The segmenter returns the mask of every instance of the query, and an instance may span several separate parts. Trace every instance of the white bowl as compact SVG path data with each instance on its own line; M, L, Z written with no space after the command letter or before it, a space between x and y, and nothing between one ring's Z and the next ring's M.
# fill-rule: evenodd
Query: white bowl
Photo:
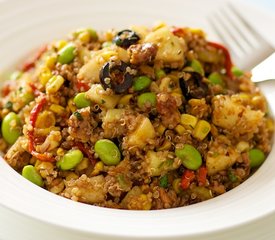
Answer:
M243 240L260 239L270 240L275 234L274 222L275 218L275 147L272 151L265 162L255 174L238 187L227 193L213 199L191 206L167 210L149 211L130 211L101 208L71 201L48 192L27 181L6 164L4 160L0 158L0 239L8 240L21 239L59 240L86 239L192 239L197 240L234 239ZM99 0L92 1L84 0L73 1L67 0L58 0L39 1L30 0L26 1L0 1L0 44L1 48L0 63L1 70L11 68L33 49L38 47L49 41L60 38L73 29L84 26L93 26L97 29L107 29L113 27L126 27L130 24L141 24L150 25L157 20L163 20L172 25L183 25L199 27L209 30L207 24L203 19L216 1L212 0L204 1L188 1L172 0L163 2L160 0L156 1L140 0L136 2L123 0L119 1L104 0L104 4ZM271 106L271 111L275 113L275 85L262 84L262 88Z

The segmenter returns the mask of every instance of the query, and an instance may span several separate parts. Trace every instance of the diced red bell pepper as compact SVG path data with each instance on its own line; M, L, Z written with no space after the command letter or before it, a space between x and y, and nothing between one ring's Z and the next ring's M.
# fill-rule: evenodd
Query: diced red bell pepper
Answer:
M175 36L180 37L184 37L185 33L183 28L175 27L172 29L172 32Z
M190 170L185 170L182 176L181 185L181 186L184 190L188 189L191 183L195 178L195 174L194 171Z
M218 43L212 42L208 42L208 45L214 47L214 48L222 50L223 54L224 52L225 58L225 68L227 76L231 79L233 79L234 78L232 72L232 68L233 66L230 54L227 48L224 46Z
M90 88L88 84L81 81L77 81L76 86L79 92L84 91L82 90L87 91L90 89Z
M200 186L204 186L206 184L207 176L207 168L204 166L203 166L199 168L197 173L197 177L198 183Z

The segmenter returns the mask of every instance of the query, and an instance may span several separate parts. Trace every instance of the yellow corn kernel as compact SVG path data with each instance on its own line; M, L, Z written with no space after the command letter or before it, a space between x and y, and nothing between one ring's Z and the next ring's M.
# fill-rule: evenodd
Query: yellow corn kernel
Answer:
M75 112L77 109L77 107L76 107L74 102L73 99L69 99L68 101L67 110L71 112Z
M65 152L63 148L58 148L56 153L57 153L58 156L64 156Z
M249 143L244 141L241 141L237 144L236 149L240 152L244 152L248 150L249 150Z
M34 165L35 168L38 169L38 167L42 162L39 160L37 160Z
M51 70L47 67L42 67L39 72L39 80L42 85L45 86L49 80L52 76Z
M194 34L196 34L200 36L205 37L205 32L200 29L194 28L190 28L190 32Z
M123 106L129 105L130 101L130 100L133 96L133 94L126 94L128 95L124 95L119 101L118 104L121 105L125 105Z
M181 190L181 179L180 178L176 178L176 180L175 178L172 184L174 190L177 194L181 192L182 188Z
M252 96L251 103L251 104L257 107L258 108L263 109L261 110L265 111L267 107L266 106L266 102L263 96L254 96L253 98Z
M273 130L274 132L274 123L273 119L267 119L266 125L268 130L272 132Z
M65 109L65 108L57 104L52 104L49 109L53 112L59 115L62 115L64 113Z
M66 175L66 179L67 181L72 180L78 179L79 177L76 173L72 172L70 172Z
M245 93L242 93L238 94L239 98L244 101L249 101L251 97L249 94Z
M181 121L180 121L182 125L187 126L192 126L190 127L195 128L196 125L198 121L198 118L192 115L188 114L182 114L181 117Z
M159 86L160 91L165 92L171 92L172 90L171 85L171 81L172 81L170 77L164 77L164 79L163 77Z
M49 111L46 110L42 112L38 115L35 125L36 128L48 128L52 126L55 126L56 120L54 114L50 111Z
M194 129L193 134L193 136L199 140L202 140L207 136L211 129L211 126L207 121L203 120L199 120L197 124Z
M55 43L55 46L57 49L58 50L62 49L65 45L67 45L68 42L64 40L59 40L59 41Z
M81 42L86 43L88 43L90 40L90 34L87 30L85 31L84 31L80 33L79 32L78 38Z
M91 175L94 176L98 175L104 168L104 166L103 162L100 161L96 163L92 172Z
M45 63L45 64L49 69L53 69L57 60L57 56L53 55L49 56L47 56Z
M182 90L181 89L177 87L178 88L174 88L171 95L175 96L180 97L182 98L183 94L182 96Z
M114 51L105 51L101 53L100 56L106 61L107 61L112 57L117 55L118 54Z
M165 125L160 124L157 128L157 133L160 135L162 135L166 129L164 126Z
M60 128L59 127L51 126L52 127L44 128L36 128L35 131L37 135L42 136L46 136L52 131L60 131Z
M161 145L163 146L161 146L156 150L161 151L170 149L171 145L172 146L171 142L167 140L168 141L166 141Z
M112 41L114 37L116 34L113 30L108 30L104 33L105 35L106 41Z
M63 77L59 75L55 76L52 76L54 77L50 78L46 85L46 93L48 94L55 93L60 89L64 82L65 81Z
M87 168L88 168L89 164L89 159L87 158L83 158L83 160L77 165L76 169L77 171L81 171Z
M142 210L150 210L152 206L151 202L150 200L146 194L141 194L138 198L138 199L142 204Z
M180 135L183 135L186 130L183 126L179 124L179 126L178 124L175 128L176 132Z

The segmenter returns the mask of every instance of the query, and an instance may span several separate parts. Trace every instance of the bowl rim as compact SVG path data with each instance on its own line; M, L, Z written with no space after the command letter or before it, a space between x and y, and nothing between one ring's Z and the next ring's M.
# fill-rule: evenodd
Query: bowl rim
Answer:
M274 192L270 197L263 198L258 196L265 196L275 185L275 177L268 182L270 174L274 171L275 167L272 160L275 156L275 148L274 144L271 152L261 167L247 180L237 187L221 195L209 200L196 204L178 208L146 211L141 211L114 209L99 207L73 201L54 194L37 186L25 179L5 162L1 156L0 161L0 182L6 186L2 191L4 194L0 201L0 205L22 215L45 223L51 225L74 231L102 236L133 237L137 238L148 237L168 237L195 236L209 233L210 232L218 232L260 219L271 213L275 213L275 206L274 204L275 196ZM158 229L153 229L150 227L153 222L158 222ZM91 216L97 216L96 221L86 222ZM186 228L180 227L184 221ZM50 208L45 208L50 202L51 204ZM69 220L72 215L74 217L73 221ZM106 225L110 228L101 228ZM25 206L22 208L22 200ZM263 187L261 183L266 183ZM244 209L239 209L241 205ZM124 230L127 225L127 231Z

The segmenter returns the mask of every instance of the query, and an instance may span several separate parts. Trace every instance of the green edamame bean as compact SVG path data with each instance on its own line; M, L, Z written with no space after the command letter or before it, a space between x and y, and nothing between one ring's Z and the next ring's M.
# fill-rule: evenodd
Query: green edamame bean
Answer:
M150 105L152 107L156 106L156 94L151 92L146 92L148 93L144 93L138 96L137 100L137 104L139 108L143 108L148 106L146 105Z
M202 164L202 159L201 155L198 150L193 147L192 145L186 144L181 148L175 150L175 153L177 157L181 160L183 165L188 169L193 170L197 170Z
M221 85L221 87L224 83L222 78L220 74L216 72L214 72L210 74L208 78L211 84L214 85Z
M18 138L21 134L21 128L20 126L21 122L19 117L16 113L12 112L10 112L3 119L1 127L2 135L5 141L10 144L14 144Z
M158 69L157 71L156 69L155 76L156 74L156 79L160 79L164 77L165 77L166 74L164 70L160 69Z
M195 72L197 72L203 76L204 76L204 70L201 64L198 60L194 59L191 61L190 67L191 66Z
M140 76L134 79L133 87L135 91L140 91L150 86L151 82L152 82L150 78L146 76Z
M95 152L103 163L110 166L112 165L116 165L120 162L121 158L121 154L117 146L111 141L107 139L101 139L96 142L94 148Z
M234 76L239 77L243 75L244 73L244 72L235 66L233 66L231 70Z
M74 98L73 100L76 105L77 108L82 108L87 107L91 105L91 102L85 97L85 93L83 91L82 93L78 93Z
M41 187L45 184L44 183L43 180L41 176L37 171L34 166L30 165L26 165L26 167L25 165L22 171L22 176L30 181L35 184Z
M75 57L75 46L72 44L68 44L64 46L58 53L58 62L62 64L68 64L72 62Z
M258 167L263 163L265 159L265 155L262 150L256 148L249 150L249 154L250 166L251 168Z
M73 149L69 151L56 163L57 167L61 169L62 170L70 170L74 168L81 162L83 158L83 154L80 150L76 149Z

